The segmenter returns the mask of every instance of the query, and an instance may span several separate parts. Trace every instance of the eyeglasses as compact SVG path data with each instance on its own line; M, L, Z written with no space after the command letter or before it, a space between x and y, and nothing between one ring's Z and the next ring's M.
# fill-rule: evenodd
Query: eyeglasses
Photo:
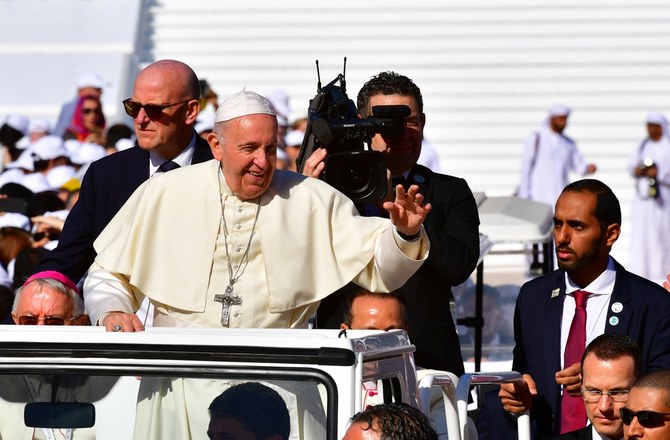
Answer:
M646 428L658 427L664 424L665 416L670 415L669 413L662 413L646 410L635 412L627 408L621 408L620 411L621 418L624 424L628 426L633 422L633 418L637 417L639 424Z
M86 115L91 113L100 114L102 113L101 109L97 108L82 108L81 110L82 114L84 114Z
M603 391L596 389L587 389L580 391L586 403L595 403L599 402L603 395L607 395L615 402L627 402L629 394L629 390L619 390Z
M132 100L133 99L129 98L123 101L122 101L126 112L128 115L134 118L139 114L140 109L144 109L148 117L153 120L158 119L162 116L164 109L189 102L190 99L175 103L169 104L142 104Z
M73 321L78 318L78 316L67 319L59 317L53 316L48 316L41 318L37 316L28 315L24 315L19 317L19 325L37 325L40 321L44 321L44 325L63 325L67 322Z

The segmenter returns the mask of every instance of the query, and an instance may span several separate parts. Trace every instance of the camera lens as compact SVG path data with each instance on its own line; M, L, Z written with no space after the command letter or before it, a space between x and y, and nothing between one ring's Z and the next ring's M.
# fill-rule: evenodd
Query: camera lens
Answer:
M357 193L365 192L366 188L370 185L371 175L371 171L367 163L348 163L349 166L343 169L340 178L341 185L344 190L348 192Z
M386 168L383 156L377 152L350 152L346 153L335 153L326 158L326 174L325 181L342 192L355 202L371 200L378 200L384 197L386 190Z

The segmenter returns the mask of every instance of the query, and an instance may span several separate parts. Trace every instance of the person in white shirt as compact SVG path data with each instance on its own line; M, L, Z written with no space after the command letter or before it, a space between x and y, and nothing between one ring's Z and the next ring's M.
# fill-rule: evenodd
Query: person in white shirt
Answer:
M665 280L670 266L670 250L666 244L670 241L670 135L668 131L668 121L662 113L653 112L648 114L646 121L648 136L634 152L629 163L629 172L635 178L636 194L633 204L630 258L630 271L660 284Z

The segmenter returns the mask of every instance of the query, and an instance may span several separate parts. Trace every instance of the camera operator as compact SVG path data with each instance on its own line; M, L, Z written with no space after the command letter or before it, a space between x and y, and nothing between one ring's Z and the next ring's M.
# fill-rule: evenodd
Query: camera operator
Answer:
M427 368L446 370L460 376L464 371L459 342L450 310L451 286L459 284L466 280L475 268L479 255L478 210L472 193L464 179L435 173L417 163L421 150L425 117L420 89L408 78L393 72L383 72L368 81L359 92L357 102L359 114L363 119L371 115L373 106L406 105L411 110L401 134L394 136L378 134L372 139L371 148L382 153L386 159L389 190L386 197L392 197L395 192L390 189L397 182L407 188L411 185L418 185L419 191L433 207L426 217L424 225L431 242L431 250L425 263L398 292L403 296L407 306L409 336L417 348L415 356L417 364ZM324 328L338 328L346 287L326 298L318 309L317 326ZM319 178L325 167L326 149L319 148L304 163L303 174ZM366 202L362 208L365 216L385 216L379 203Z

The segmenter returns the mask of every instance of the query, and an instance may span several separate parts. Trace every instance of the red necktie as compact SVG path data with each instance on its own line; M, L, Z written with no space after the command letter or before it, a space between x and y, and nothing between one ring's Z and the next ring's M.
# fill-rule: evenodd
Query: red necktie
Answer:
M586 302L589 292L581 291L575 291L573 294L576 302L575 313L571 325L565 349L564 358L564 369L576 363L580 362L585 349L586 333ZM561 434L586 427L586 413L583 398L570 396L568 392L564 388L561 403L561 417L560 432Z

